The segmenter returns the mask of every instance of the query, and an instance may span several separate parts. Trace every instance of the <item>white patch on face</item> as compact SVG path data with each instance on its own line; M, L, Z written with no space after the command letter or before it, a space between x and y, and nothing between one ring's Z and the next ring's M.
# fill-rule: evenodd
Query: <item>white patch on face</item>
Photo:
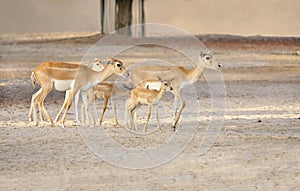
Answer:
M93 71L98 71L96 72L102 71L104 67L100 64L102 63L97 62L93 64L91 68Z
M92 70L97 71L95 72L99 72L105 68L100 64L102 63L97 62L97 64L96 62L94 66L93 64Z
M75 80L53 80L54 88L58 91L64 91L69 90L73 87Z
M104 67L100 61L95 61L95 62L84 64L85 65L94 71L98 72L103 70L104 68Z

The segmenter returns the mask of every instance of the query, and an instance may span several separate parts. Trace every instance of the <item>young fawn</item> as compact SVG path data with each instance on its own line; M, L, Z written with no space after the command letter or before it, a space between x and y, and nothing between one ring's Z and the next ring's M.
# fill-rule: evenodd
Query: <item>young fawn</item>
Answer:
M117 118L116 107L116 103L113 101L114 97L129 93L126 91L120 89L112 83L103 82L99 84L98 84L88 91L88 105L90 105L94 100L98 99L102 99L104 100L103 105L102 113L101 113L99 121L100 126L102 125L103 117L106 110L109 99L111 99L112 107L114 115L115 122L115 126L117 127L121 126L120 125ZM93 124L95 124L95 121L93 116L89 110L88 109L89 116ZM85 123L84 116L84 105L82 105L82 122Z
M137 130L135 122L136 111L139 106L144 105L148 105L147 121L144 127L144 132L146 132L151 112L152 105L156 106L155 107L156 116L157 120L157 128L161 133L162 131L159 121L158 116L158 104L161 99L167 90L168 91L172 91L173 89L171 85L170 81L163 81L159 78L160 82L161 80L161 85L159 90L150 89L142 88L136 88L130 91L130 97L127 101L127 112L130 116L130 129L134 129ZM127 124L127 120L126 118L126 122Z

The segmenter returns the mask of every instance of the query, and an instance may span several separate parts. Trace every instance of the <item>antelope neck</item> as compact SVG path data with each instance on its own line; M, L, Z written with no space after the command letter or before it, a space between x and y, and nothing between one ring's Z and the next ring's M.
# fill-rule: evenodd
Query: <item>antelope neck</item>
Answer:
M101 71L99 72L98 73L97 81L100 82L104 81L105 80L110 77L113 73L110 67L112 66L108 65Z
M192 84L198 80L198 78L200 78L203 72L204 68L201 64L202 64L200 60L198 60L198 64L195 64L197 65L193 68L188 70L187 69L185 73L186 73L187 78L189 82L190 83Z
M163 88L161 87L158 93L158 98L160 99L162 97L166 90L165 89L161 89Z

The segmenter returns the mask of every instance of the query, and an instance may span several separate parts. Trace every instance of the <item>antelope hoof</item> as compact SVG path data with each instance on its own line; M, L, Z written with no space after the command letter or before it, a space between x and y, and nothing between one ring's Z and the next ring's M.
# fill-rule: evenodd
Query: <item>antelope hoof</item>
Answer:
M38 126L38 122L34 122L34 124L33 122L34 126Z
M64 128L65 128L65 125L63 121L61 123L61 127Z
M160 133L162 133L162 129L159 127L157 128Z
M176 126L172 126L174 132L178 131L176 130Z
M86 123L81 123L81 121L80 120L76 120L76 125L81 125Z

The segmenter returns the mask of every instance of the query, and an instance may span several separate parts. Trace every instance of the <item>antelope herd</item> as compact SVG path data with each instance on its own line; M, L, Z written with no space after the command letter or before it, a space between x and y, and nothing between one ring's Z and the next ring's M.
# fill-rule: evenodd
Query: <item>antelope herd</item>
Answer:
M44 121L45 116L51 125L58 121L63 112L61 124L64 128L66 116L74 99L75 105L75 117L78 124L82 123L91 126L90 121L95 124L94 116L89 112L89 106L96 98L104 99L103 109L98 123L102 124L104 114L106 110L109 99L120 94L124 94L128 95L128 90L121 90L113 84L104 81L114 74L130 79L133 88L125 87L131 91L126 101L125 116L125 123L128 124L130 129L137 130L137 126L135 121L136 115L136 110L142 105L148 105L148 110L146 122L144 129L146 133L151 112L152 104L155 108L157 123L157 131L163 132L159 122L158 109L158 105L165 92L170 90L174 95L174 120L171 126L175 129L185 105L185 101L181 93L181 89L196 82L201 76L205 68L217 70L221 67L214 59L210 53L204 53L200 51L198 61L194 67L189 69L179 66L148 66L143 65L136 67L130 71L125 68L122 61L114 58L111 58L105 62L99 59L83 64L75 64L59 62L45 62L36 67L31 74L31 81L34 87L37 82L40 86L40 89L32 95L30 109L28 117L29 121L33 121L34 125L38 125L36 105L38 106L40 121ZM65 100L54 121L54 123L44 106L44 100L53 88L58 91L65 91ZM80 95L83 103L81 109L82 115L82 121L79 120L78 104ZM116 113L116 106L114 102L112 105L116 126L120 126ZM178 101L180 101L180 106L178 110ZM129 115L129 125L127 117Z

